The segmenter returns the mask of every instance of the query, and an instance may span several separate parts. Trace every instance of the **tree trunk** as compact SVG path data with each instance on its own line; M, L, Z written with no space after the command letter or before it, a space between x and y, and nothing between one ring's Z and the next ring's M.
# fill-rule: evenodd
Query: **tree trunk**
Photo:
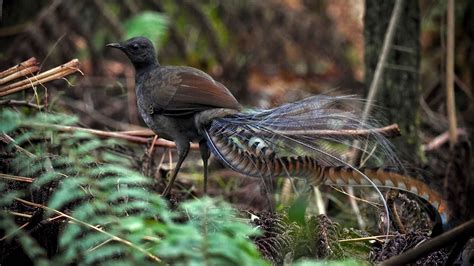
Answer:
M383 110L378 110L373 113L374 117L383 123L398 123L402 133L402 137L397 138L393 142L400 154L416 163L420 162L422 157L421 144L418 131L420 126L419 107L420 87L419 83L420 53L420 22L418 1L404 1L399 22L395 34L392 46L387 59L387 63L384 69L380 88L374 102L377 106L381 106ZM365 79L366 89L370 86L379 57L395 1L391 0L384 1L366 0L365 5L364 27L365 49Z

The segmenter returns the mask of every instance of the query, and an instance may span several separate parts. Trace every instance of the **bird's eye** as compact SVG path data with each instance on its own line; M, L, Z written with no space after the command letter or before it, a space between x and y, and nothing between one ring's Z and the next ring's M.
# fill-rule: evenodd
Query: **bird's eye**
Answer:
M132 50L138 50L139 49L139 45L137 44L133 44L130 46Z

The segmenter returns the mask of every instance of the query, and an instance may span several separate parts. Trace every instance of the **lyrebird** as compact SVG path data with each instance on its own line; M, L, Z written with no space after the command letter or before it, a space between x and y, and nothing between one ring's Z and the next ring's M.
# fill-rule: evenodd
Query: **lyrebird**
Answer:
M257 177L270 178L281 176L304 178L312 185L326 184L364 186L373 185L404 190L418 195L426 199L442 213L446 210L446 205L441 196L424 183L414 178L380 168L359 168L353 167L341 159L341 147L350 146L353 140L367 141L368 145L359 148L363 154L369 155L373 158L397 163L387 137L399 133L396 127L378 128L372 121L364 122L354 107L359 100L349 96L330 97L326 96L316 96L268 110L241 112L241 106L227 88L202 71L191 67L173 66L162 66L158 63L152 43L144 37L137 37L126 41L106 45L122 50L132 62L136 70L136 90L139 112L144 121L158 136L175 142L179 158L173 173L163 195L168 194L184 160L189 152L190 142L198 142L204 166L204 191L206 191L210 151L222 162L232 169L243 174Z

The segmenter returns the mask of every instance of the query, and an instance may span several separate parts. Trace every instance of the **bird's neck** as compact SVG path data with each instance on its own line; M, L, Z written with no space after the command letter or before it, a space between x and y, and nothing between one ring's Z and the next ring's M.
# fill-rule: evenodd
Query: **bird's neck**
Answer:
M161 66L155 58L153 61L145 62L134 62L133 64L136 70L136 75L137 77L156 67Z

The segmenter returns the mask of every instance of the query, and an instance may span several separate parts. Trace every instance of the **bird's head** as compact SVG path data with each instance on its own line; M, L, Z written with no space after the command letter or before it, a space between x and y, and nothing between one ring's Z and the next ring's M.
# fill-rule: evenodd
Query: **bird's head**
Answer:
M156 59L154 46L150 40L144 37L135 37L126 41L115 43L110 43L105 46L119 49L125 53L128 57L135 67L137 69L143 68L148 66L158 64Z

